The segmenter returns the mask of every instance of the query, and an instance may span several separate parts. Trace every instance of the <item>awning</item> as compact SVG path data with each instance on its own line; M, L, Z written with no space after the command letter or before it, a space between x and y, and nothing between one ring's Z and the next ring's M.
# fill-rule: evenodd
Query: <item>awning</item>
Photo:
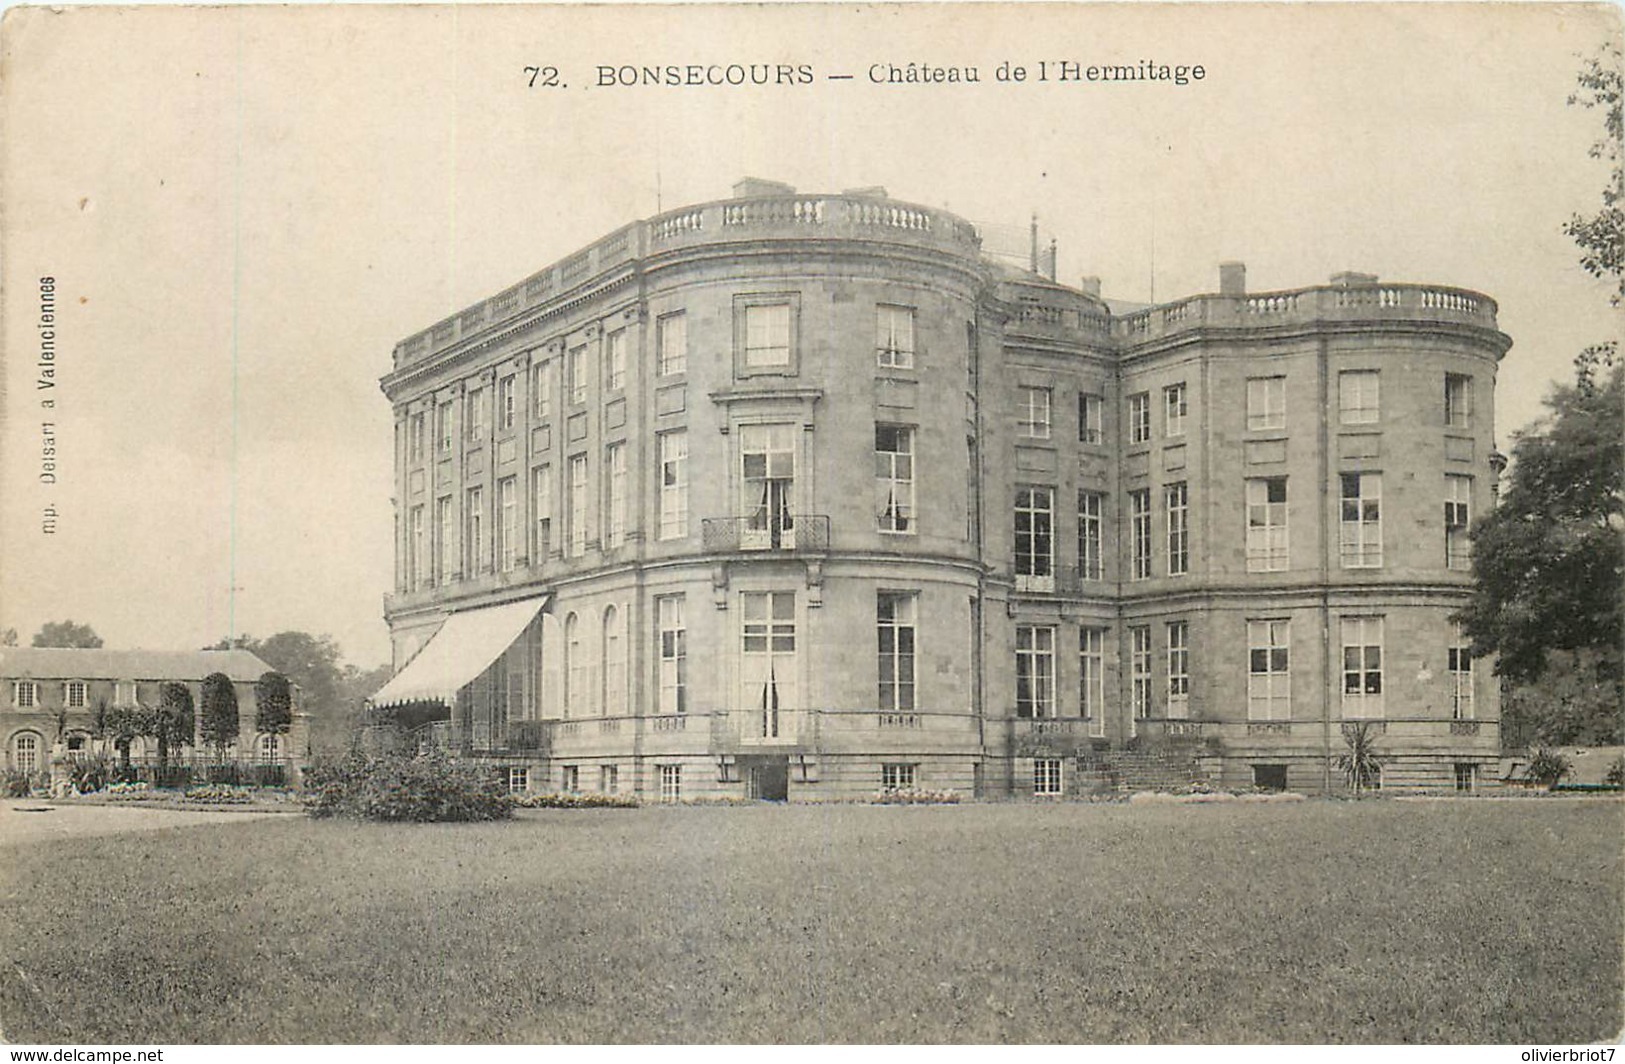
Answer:
M511 603L453 613L401 671L371 698L373 705L381 707L419 701L441 701L451 705L458 690L479 675L512 645L545 605L549 597L544 595Z

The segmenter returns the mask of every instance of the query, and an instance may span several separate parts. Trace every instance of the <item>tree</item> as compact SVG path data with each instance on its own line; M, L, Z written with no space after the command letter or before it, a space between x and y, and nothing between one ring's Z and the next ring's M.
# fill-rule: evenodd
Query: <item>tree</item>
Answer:
M1621 144L1625 136L1625 118L1622 114L1622 53L1619 43L1610 43L1587 60L1577 78L1579 89L1567 99L1571 105L1578 104L1588 109L1599 108L1604 112L1605 135L1591 146L1589 154L1610 164L1610 179L1602 194L1603 205L1596 214L1586 217L1576 214L1564 225L1564 231L1580 246L1582 267L1595 276L1614 279L1616 286L1610 298L1616 306L1625 300L1625 176L1622 172Z
M226 747L235 741L239 734L238 701L231 679L222 672L208 674L201 682L201 709L200 730L202 740L214 748L217 760L223 760Z
M127 777L130 764L130 743L137 736L143 734L143 722L140 707L109 705L105 699L99 699L95 707L92 723L92 734L99 740L111 739L118 754L122 777Z
M1604 652L1617 674L1623 634L1619 589L1625 561L1620 535L1625 526L1625 482L1620 465L1625 461L1625 365L1609 365L1605 381L1558 386L1547 400L1549 416L1515 439L1512 473L1499 506L1476 524L1473 534L1476 594L1461 620L1474 642L1474 653L1498 653L1497 673L1517 683L1534 683L1544 674L1549 650Z
M256 683L255 691L256 713L255 727L258 733L280 737L290 731L292 720L292 694L291 685L286 677L279 673L272 671L263 674Z
M1557 386L1546 400L1547 416L1515 438L1511 475L1499 507L1479 521L1473 532L1476 590L1471 604L1457 618L1471 639L1474 654L1498 653L1496 671L1504 680L1507 729L1502 737L1545 743L1618 742L1624 737L1625 670L1620 586L1625 573L1625 469L1624 367L1617 361L1614 341L1591 345L1575 359L1575 383ZM1587 219L1576 214L1563 228L1580 248L1582 266L1594 276L1614 281L1609 301L1618 306L1625 298L1625 181L1622 175L1621 49L1616 42L1586 61L1568 103L1603 110L1604 136L1589 151L1611 165L1601 211Z
M14 647L18 646L19 638L18 632L16 628L12 627L0 632L0 646L7 647Z
M58 622L48 622L32 637L32 646L38 648L101 648L104 642L90 626L77 624L70 619Z
M157 744L160 776L167 774L170 751L172 747L192 744L195 727L194 703L190 691L183 683L165 682L160 687L159 704L151 709L145 709L138 714L139 734L154 738Z

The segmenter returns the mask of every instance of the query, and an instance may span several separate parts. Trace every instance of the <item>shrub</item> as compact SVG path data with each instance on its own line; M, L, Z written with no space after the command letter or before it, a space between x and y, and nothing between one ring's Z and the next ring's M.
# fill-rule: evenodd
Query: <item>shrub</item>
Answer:
M1615 788L1625 788L1625 755L1621 755L1614 760L1604 776L1604 783Z
M149 784L143 781L127 782L122 781L111 784L106 791L107 797L119 800L147 800L158 797L152 790Z
M80 793L87 793L100 790L112 780L113 766L107 758L99 756L80 758L70 763L69 777L76 791Z
M13 769L7 769L4 774L3 785L5 797L29 797L32 791L33 782L30 774Z
M188 788L183 795L186 801L214 804L240 804L250 802L253 796L248 789L222 784L209 784Z
M591 808L636 808L641 804L635 796L628 794L545 793L520 795L512 797L512 804L520 808L564 808L568 809Z
M1536 750L1531 756L1528 767L1528 778L1538 784L1550 788L1554 786L1567 776L1571 768L1569 760L1558 752L1542 748Z
M437 751L418 756L350 754L340 760L315 764L305 773L307 810L315 817L342 816L385 821L477 821L507 818L514 808L504 783L490 766L458 760Z

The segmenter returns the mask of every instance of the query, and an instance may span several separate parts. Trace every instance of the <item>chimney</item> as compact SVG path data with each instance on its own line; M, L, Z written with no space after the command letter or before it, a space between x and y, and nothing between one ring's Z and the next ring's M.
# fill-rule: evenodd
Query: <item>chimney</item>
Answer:
M1378 280L1378 275L1347 271L1331 275L1330 282L1333 286L1346 287L1375 284Z
M735 183L732 190L733 198L745 198L765 196L793 195L795 191L794 187L784 183L751 177L745 177Z
M1246 270L1245 263L1233 261L1220 263L1219 268L1220 273L1219 294L1223 296L1238 297L1246 296Z
M1096 299L1101 299L1102 285L1100 277L1091 275L1082 278L1079 287L1084 294Z
M1057 267L1058 245L1057 240L1052 237L1047 251L1045 275L1050 280L1054 282L1057 278Z

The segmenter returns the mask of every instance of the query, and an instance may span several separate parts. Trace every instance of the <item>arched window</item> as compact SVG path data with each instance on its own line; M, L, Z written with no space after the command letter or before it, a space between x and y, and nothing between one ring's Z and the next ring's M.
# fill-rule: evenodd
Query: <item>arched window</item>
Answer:
M584 692L586 665L581 652L580 641L580 628L578 616L573 612L566 616L564 627L564 656L563 668L565 689L564 694L563 717L568 718L579 715L579 709Z
M613 604L605 609L603 617L603 637L601 646L603 681L603 698L602 715L624 715L626 711L625 652L620 626L619 612Z
M281 758L281 747L279 735L273 734L264 734L259 737L258 748L258 755L261 762L269 764L277 764Z
M26 773L39 771L42 745L40 735L32 732L20 732L13 738L12 765L18 771Z

